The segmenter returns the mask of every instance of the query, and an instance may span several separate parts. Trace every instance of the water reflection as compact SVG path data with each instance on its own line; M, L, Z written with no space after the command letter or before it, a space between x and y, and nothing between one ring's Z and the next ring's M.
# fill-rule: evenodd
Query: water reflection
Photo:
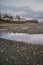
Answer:
M30 43L39 44L43 44L43 34L31 34L19 33L6 33L2 32L4 33L0 33L0 38L8 39L8 40L21 41Z

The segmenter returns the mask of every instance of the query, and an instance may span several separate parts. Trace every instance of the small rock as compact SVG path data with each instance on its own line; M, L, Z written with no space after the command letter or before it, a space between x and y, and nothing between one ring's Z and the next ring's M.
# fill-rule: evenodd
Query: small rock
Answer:
M36 52L33 52L34 55L36 55Z
M8 61L8 59L5 60Z
M3 52L3 49L1 49L1 52Z

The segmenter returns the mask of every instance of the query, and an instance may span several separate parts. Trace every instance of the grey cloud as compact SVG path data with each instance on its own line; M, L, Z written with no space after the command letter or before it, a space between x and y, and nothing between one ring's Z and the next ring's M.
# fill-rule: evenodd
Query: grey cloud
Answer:
M34 10L39 10L37 9L42 10L43 10L43 6L42 8L43 4L43 0L0 0L0 4L2 5L9 6L17 6L22 7L20 6L25 6L29 7L29 6Z

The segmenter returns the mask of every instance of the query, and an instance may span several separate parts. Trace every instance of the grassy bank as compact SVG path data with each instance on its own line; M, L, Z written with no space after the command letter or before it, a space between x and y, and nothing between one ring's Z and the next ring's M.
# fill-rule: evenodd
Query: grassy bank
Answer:
M43 45L39 44L41 45L36 44L38 45L33 44L29 44L22 42L11 41L2 39L0 39L0 65L43 65Z

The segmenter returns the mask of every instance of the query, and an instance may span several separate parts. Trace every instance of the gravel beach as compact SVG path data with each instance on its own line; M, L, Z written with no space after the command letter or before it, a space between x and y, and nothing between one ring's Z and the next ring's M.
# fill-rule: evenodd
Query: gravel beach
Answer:
M0 65L43 65L43 45L39 44L33 44L29 43L28 45L28 43L20 42L13 41L2 39L0 39Z

